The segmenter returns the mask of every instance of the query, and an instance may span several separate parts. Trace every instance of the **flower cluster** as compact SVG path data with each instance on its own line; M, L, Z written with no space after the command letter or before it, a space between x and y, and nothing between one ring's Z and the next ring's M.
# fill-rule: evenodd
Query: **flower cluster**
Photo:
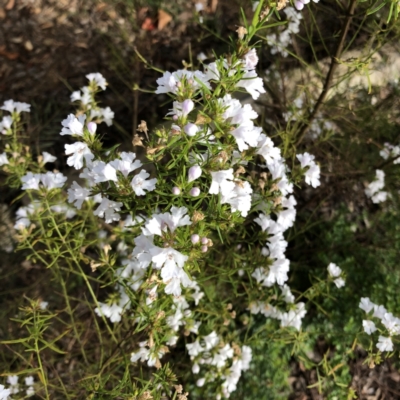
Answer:
M376 324L372 320L368 319L363 320L363 327L366 334L370 335L377 331L381 332L382 334L384 330L388 336L379 335L376 345L379 351L383 352L388 351L393 351L393 346L392 337L395 336L400 335L400 319L387 311L384 306L375 304L367 297L361 299L359 306L369 317L379 320L383 328L377 328Z
M333 281L337 287L338 288L340 288L344 286L345 285L345 281L342 276L342 271L340 267L333 263L330 263L327 268L330 277L333 278Z
M389 193L385 191L381 190L384 188L385 184L384 180L385 176L385 175L384 171L380 170L376 170L376 178L373 182L369 183L366 189L365 190L365 194L371 199L373 203L380 203L386 201L389 195Z
M11 375L7 377L8 388L0 384L0 400L11 400L10 395L16 395L23 392L21 386L25 386L25 397L31 397L35 395L34 380L33 376L29 376L25 377L24 382L22 385L19 382L19 377L16 375Z
M314 187L319 185L319 168L312 155L306 153L297 155L300 164L292 174L280 149L256 123L258 115L250 104L243 104L233 96L234 91L245 90L255 99L265 92L263 81L256 73L258 58L256 50L246 47L241 52L205 65L205 72L181 70L167 73L157 80L157 93L170 95L173 101L172 109L165 117L173 122L171 127L157 130L148 144L146 157L140 158L134 152L103 149L98 132L100 122L111 123L111 112L98 107L95 95L106 88L107 82L100 73L88 74L89 84L71 95L72 101L79 102L78 110L62 121L60 135L74 142L65 144L68 165L79 171L79 182L75 181L63 192L67 178L57 170L45 171L45 164L58 161L50 153L38 155L38 167L30 168L28 163L18 177L20 185L31 197L32 202L17 211L16 228L22 233L35 230L36 215L46 218L56 214L75 221L88 213L103 219L108 229L98 231L96 238L98 257L84 255L93 272L103 268L114 289L104 301L96 301L95 314L116 324L127 318L134 326L147 327L147 339L142 338L131 356L132 363L146 362L149 367L161 368L161 362L183 336L188 338L186 347L193 364L192 373L202 375L197 381L199 387L208 384L217 384L217 398L227 397L235 390L241 374L249 368L251 348L242 342L241 337L229 337L216 325L214 330L206 324L208 303L201 301L209 284L221 285L218 274L213 273L215 252L213 245L223 246L222 234L238 228L244 238L247 234L243 222L258 230L262 239L252 243L259 265L243 263L237 271L240 278L233 291L241 291L242 285L257 284L260 288L259 294L249 292L242 313L261 314L280 321L281 328L290 327L299 330L306 312L304 303L297 303L287 283L290 263L285 254L288 243L283 235L295 222L297 203L293 194L293 182L305 175L306 182ZM223 310L224 325L236 319L236 312L231 305ZM270 300L275 288L279 288L284 305L272 305ZM4 153L0 158L0 163L7 166L13 162L12 153ZM156 325L159 334L153 335L150 327ZM246 252L239 242L237 250Z

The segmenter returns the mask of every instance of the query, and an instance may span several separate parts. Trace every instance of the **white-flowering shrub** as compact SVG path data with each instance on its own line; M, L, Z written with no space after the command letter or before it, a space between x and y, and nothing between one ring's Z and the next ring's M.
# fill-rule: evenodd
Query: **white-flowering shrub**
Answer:
M262 1L251 26L239 28L235 50L195 71L184 69L165 73L157 79L156 93L169 96L172 103L163 127L148 129L143 120L138 130L147 136L134 135L132 149L105 148L102 135L113 122L114 114L110 107L101 108L96 96L107 88L107 80L99 73L87 74L88 85L72 93L71 98L76 110L60 122L60 134L64 139L67 170L47 170L59 158L47 152L35 156L23 142L25 114L31 111L28 104L7 100L0 108L5 111L0 126L3 142L0 164L10 187L20 189L28 200L16 211L15 224L20 248L29 252L30 259L50 269L61 284L64 297L68 297L65 281L75 273L86 288L88 306L95 316L97 329L117 347L107 358L103 356L99 374L111 364L116 352L123 352L127 368L138 376L144 373L134 398L149 399L155 394L185 400L187 395L182 387L171 385L177 380L172 371L183 368L192 375L197 387L212 392L216 399L229 398L236 389L243 373L251 368L254 341L268 339L263 333L263 326L272 326L276 335L283 331L290 342L300 335L309 300L314 300L312 291L345 290L345 273L334 262L327 265L328 273L304 295L290 288L287 231L295 225L297 209L295 189L317 190L322 180L318 157L258 127L260 117L251 104L244 104L235 96L237 92L247 93L254 101L266 92L263 79L256 71L259 60L256 48L250 44L256 33L264 28L266 16L260 18ZM49 319L56 318L57 312L46 299L37 299L25 311L31 336L26 341L37 358L36 371L49 399L39 347ZM400 332L399 320L380 306L362 298L360 307L382 322L380 330L370 318L363 321L365 334L381 333L376 346L381 352L393 350L392 337ZM289 7L284 10L289 23L279 36L268 35L267 41L274 44L270 52L286 56L291 34L298 34L301 14ZM384 189L384 172L377 169L377 179L367 186L365 193L376 204L389 198ZM0 399L7 399L23 390L16 376L8 376L7 387L0 385ZM394 157L397 164L398 147L387 144L381 152L382 158ZM30 377L25 378L26 396L32 396L40 385ZM295 121L294 110L284 114L286 122ZM300 11L307 1L295 1L295 7ZM73 320L74 311L66 300L66 308ZM45 345L64 355L53 342ZM301 109L303 105L300 97L294 108ZM316 139L322 128L314 125ZM181 363L182 353L187 360Z

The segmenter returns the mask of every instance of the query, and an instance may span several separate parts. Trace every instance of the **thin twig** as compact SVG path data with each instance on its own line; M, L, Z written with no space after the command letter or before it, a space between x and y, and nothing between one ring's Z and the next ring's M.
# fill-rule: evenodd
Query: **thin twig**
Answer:
M295 145L299 145L303 139L309 127L319 111L322 106L325 99L331 86L334 74L338 65L339 65L339 60L343 51L344 46L348 31L352 20L354 16L355 10L357 4L357 0L351 0L347 15L342 28L341 33L335 53L331 58L331 61L328 73L326 77L324 85L319 97L312 111L309 115L306 121L301 125L299 130L298 139Z

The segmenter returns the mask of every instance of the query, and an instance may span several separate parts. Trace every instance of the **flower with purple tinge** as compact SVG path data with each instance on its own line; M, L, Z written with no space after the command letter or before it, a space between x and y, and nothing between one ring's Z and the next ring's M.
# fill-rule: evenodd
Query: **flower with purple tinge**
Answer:
M91 193L90 190L81 187L78 183L74 181L72 185L68 190L68 202L72 203L79 209L81 209L84 200L85 201L89 197Z
M7 156L5 152L4 151L1 155L0 153L0 166L7 164L9 164L9 162Z
M298 0L296 0L294 4L296 9L299 11L301 11L304 7L304 1Z
M145 190L146 191L151 191L155 190L157 179L155 178L147 180L146 180L150 175L149 173L144 170L141 170L140 173L134 176L131 182L131 186L137 196L142 196L146 194Z
M41 181L43 184L43 186L49 190L63 187L63 186L67 179L62 173L58 173L48 172L45 174L41 174Z
M204 245L202 246L201 247L201 252L206 253L208 250L208 246Z
M378 342L376 345L376 346L381 352L388 351L393 351L393 345L392 341L390 337L379 336Z
M99 206L93 213L93 214L102 218L105 217L105 221L106 223L110 223L114 221L118 221L120 220L120 216L117 212L121 211L121 207L124 205L120 202L116 202L112 201L105 197L103 197Z
M181 192L180 188L179 188L175 186L174 188L173 186L172 193L173 195L177 195L176 196L181 194Z
M194 102L191 99L187 99L182 102L182 115L185 116L186 116L193 110L194 106Z
M191 182L197 179L201 176L202 172L202 170L200 166L199 165L195 165L190 168L189 167L188 176L188 182Z
M193 234L192 236L191 234L191 241L193 244L197 244L199 242L200 238L201 237L197 234Z
M201 188L195 187L191 189L189 193L191 196L195 197L199 196L201 192L200 189Z
M39 185L41 178L41 174L35 174L31 172L27 172L27 174L21 178L21 182L23 183L22 190L26 190L31 189L37 190L39 189Z
M244 68L248 70L254 70L259 60L257 54L256 50L254 48L252 49L244 55L243 60Z
M103 90L107 89L106 88L107 83L105 79L101 73L89 73L91 74L87 74L86 77L90 82L93 82L99 87Z
M80 142L76 142L70 145L66 144L64 145L65 149L65 155L71 155L67 160L67 164L74 167L76 169L81 169L83 166L83 159L92 160L94 157L86 143Z
M31 105L27 103L21 102L15 102L11 99L4 102L0 109L13 113L14 111L18 114L22 112L30 112L30 109Z
M70 135L83 136L83 132L84 124L86 119L86 115L82 115L77 118L73 114L69 114L67 118L62 121L62 126L63 124L62 132L61 130L60 135Z
M198 126L192 123L189 123L184 126L184 132L190 137L191 137L195 136L198 131Z
M87 128L89 132L92 136L95 135L97 128L97 124L95 122L91 121L92 122L88 122L87 127Z

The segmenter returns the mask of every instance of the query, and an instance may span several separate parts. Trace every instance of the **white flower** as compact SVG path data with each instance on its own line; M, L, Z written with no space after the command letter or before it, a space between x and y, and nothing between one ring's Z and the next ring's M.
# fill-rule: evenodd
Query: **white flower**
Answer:
M54 205L50 207L52 211L53 211L56 213L62 213L68 219L70 219L76 216L76 211L68 206L64 204L57 204L59 205Z
M26 395L27 397L31 397L35 394L35 390L33 386L29 386L26 390Z
M255 218L254 221L255 222L260 226L263 232L267 230L270 226L272 219L268 216L264 214L260 213L262 214L259 214L258 218Z
M137 196L142 196L146 194L145 190L146 191L151 191L155 190L157 179L155 178L147 180L146 179L151 175L144 170L141 170L140 173L134 176L131 182L131 186L133 190Z
M107 164L102 161L100 161L92 168L92 172L94 175L94 182L97 183L105 182L110 181L118 182L118 179L116 173L116 169L109 163Z
M86 200L90 195L90 190L81 187L78 183L74 181L72 185L68 190L68 202L73 203L79 209L81 209L84 200Z
M25 385L30 386L32 386L34 384L34 380L33 376L29 376L25 378Z
M42 163L45 164L49 162L53 162L57 160L57 157L53 156L49 153L47 152L43 152L42 155Z
M309 167L307 171L305 173L305 182L315 188L316 187L320 185L320 170L319 166L315 163L314 159L315 157L307 152L303 154L299 154L296 156L300 162L303 169Z
M91 82L93 82L99 87L103 90L107 89L106 88L107 83L105 79L102 75L101 73L91 73L85 76Z
M111 126L112 125L115 114L110 108L111 107L107 107L105 108L100 108L101 115L103 120L106 124L107 126Z
M0 400L8 400L11 393L10 389L6 389L5 386L0 384Z
M359 307L367 313L369 313L373 308L374 310L375 305L376 304L372 303L368 297L364 298L361 298L359 305Z
M31 105L26 103L20 102L15 102L12 100L6 100L0 108L1 109L13 113L14 111L19 114L19 113L24 112L30 112L30 109Z
M76 142L70 145L66 144L64 145L65 149L65 155L71 155L67 160L67 164L74 167L76 169L81 169L83 166L83 159L92 160L94 157L86 143L80 142Z
M40 309L43 310L47 309L48 307L48 305L49 303L45 301L40 301L39 306ZM26 382L28 378L25 378L25 382ZM31 377L32 379L33 382L33 377ZM29 384L27 383L26 383L27 385Z
M5 152L4 151L1 155L0 153L0 166L2 166L6 164L10 164L9 163L7 156Z
M339 277L342 271L336 264L332 263L331 262L328 266L328 272L331 277L335 278Z
M41 183L42 181L44 187L50 190L56 188L62 188L67 179L62 173L58 173L48 172L45 174L41 174Z
M374 305L374 308L373 317L376 317L382 320L387 312L386 308L382 305Z
M251 207L252 198L251 197L252 189L250 183L245 181L235 180L234 183L234 187L232 191L223 193L222 195L221 202L222 204L227 203L231 205L231 212L240 211L242 216L246 217Z
M313 164L306 172L305 175L305 179L306 183L310 185L314 188L320 186L320 168L317 164Z
M31 189L38 190L41 177L41 174L33 174L32 172L28 172L26 175L21 178L21 182L23 183L22 190L26 190Z
M83 132L84 124L86 117L86 115L82 115L77 118L72 114L70 114L66 119L62 121L63 128L62 129L60 133L60 135L70 135L83 136Z
M0 122L0 133L6 135L10 129L13 122L13 120L11 116L4 116Z
M141 167L142 165L141 161L137 160L135 160L136 156L136 154L135 153L127 152L123 152L119 155L121 159L114 159L116 160L110 162L109 164L113 166L116 170L118 170L126 177L127 177L129 173Z
M191 223L190 216L186 215L188 211L186 207L179 207L172 206L169 212L161 214L155 214L152 218L147 221L145 225L142 229L143 233L148 236L153 235L157 235L161 236L164 234L161 232L167 232L168 228L172 233L179 227L193 224Z
M103 197L99 206L93 213L93 214L102 218L103 216L105 217L105 221L106 223L110 223L114 221L119 221L120 219L120 215L116 212L121 211L121 207L124 205L120 202L116 202L112 201L105 197Z
M380 170L376 170L376 178L373 182L369 183L369 184L365 190L365 194L370 198L372 198L373 203L378 203L386 200L387 196L387 192L382 192L382 195L380 195L381 190L384 188L385 183L384 181L385 175L384 171Z
M204 349L199 342L199 339L196 339L196 341L192 343L187 343L186 346L187 349L189 354L191 357L195 357L204 351Z
M209 350L217 346L220 340L216 332L214 331L208 335L203 337L203 338L205 345L206 350Z
M263 80L257 76L257 73L253 70L247 72L243 75L243 79L239 81L237 85L238 87L242 87L251 95L254 100L258 99L261 93L266 93L266 92L263 85Z
M162 77L157 79L158 89L157 87L156 94L167 93L174 93L174 94L178 92L178 84L180 84L184 78L189 82L190 79L193 92L202 86L197 82L199 81L209 89L212 88L208 82L209 79L206 75L199 71L178 70L172 73L168 72L165 72Z
M211 172L212 178L212 182L209 190L209 194L216 194L220 193L224 195L229 193L235 188L235 184L233 181L234 178L233 173L233 169Z
M376 346L381 352L388 351L393 351L393 345L392 341L390 337L379 336L378 342L376 345Z
M261 134L258 139L257 148L256 154L263 156L267 164L269 164L273 162L273 160L281 160L281 152L279 148L274 146L274 144L271 139L264 134Z

